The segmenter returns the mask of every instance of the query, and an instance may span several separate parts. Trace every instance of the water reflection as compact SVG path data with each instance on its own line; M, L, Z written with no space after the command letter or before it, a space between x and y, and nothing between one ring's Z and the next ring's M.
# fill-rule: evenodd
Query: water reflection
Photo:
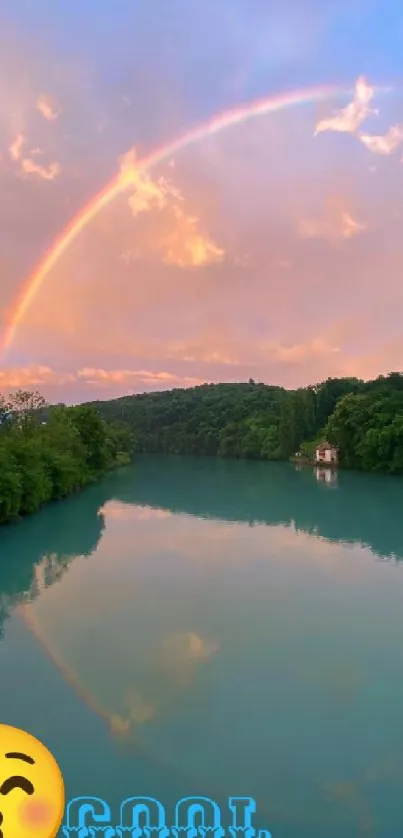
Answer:
M294 469L288 465L171 457L142 457L134 468L121 471L85 493L53 505L41 513L16 525L2 528L0 535L0 633L11 608L16 604L33 600L41 590L60 580L75 557L91 555L97 548L105 527L104 509L107 502L109 519L165 519L176 512L204 518L288 527L333 541L361 545L369 548L377 559L403 560L403 531L399 523L403 498L403 483L401 479L339 473L326 469ZM330 495L322 489L336 486L341 490Z
M94 487L85 494L86 500L84 506L80 495L52 505L41 513L14 525L3 527L0 533L0 635L12 607L35 599L42 590L60 580L73 560L78 556L90 556L96 548L101 538L105 525L102 509L105 498L105 490L100 487Z
M338 485L338 475L337 471L329 468L316 467L314 471L315 477L316 475L316 480L321 482L326 486L334 488Z
M2 619L17 605L30 629L69 684L107 726L107 741L130 754L155 753L168 767L193 781L184 788L200 792L210 782L219 786L224 778L226 791L255 794L261 809L270 788L270 811L264 819L275 831L276 822L318 824L309 834L329 834L329 823L345 831L346 820L369 825L368 805L374 784L395 784L399 794L402 762L395 745L403 696L403 680L399 675L402 622L400 573L397 568L372 561L369 551L358 549L367 543L373 555L403 558L402 536L399 524L403 487L402 481L340 474L335 492L311 470L296 471L284 465L147 457L73 499L47 508L39 515L0 532L0 587ZM385 702L388 707L388 720L381 718ZM347 550L340 542L359 545Z
M403 480L398 478L330 471L330 484L318 478L310 469L302 468L299 472L291 465L224 460L163 457L146 457L135 467L136 479L129 470L120 480L117 498L125 503L206 518L289 527L336 542L356 544L368 547L377 558L403 560L403 529L400 524L403 495ZM336 484L340 491L332 493L323 490Z
M97 594L99 598L96 619L87 606L94 595L93 581L81 574L79 580L81 595L75 611L76 626L72 626L70 597L64 586L62 598L43 595L41 599L19 608L19 613L53 662L86 704L103 719L114 736L135 744L139 742L139 729L158 718L165 718L178 708L182 694L196 686L199 667L218 651L217 643L193 631L152 632L152 625L147 626L147 638L134 637L139 624L130 612L122 608L122 590L128 579L123 580L121 588L110 594L101 580ZM138 599L133 591L130 598L133 610L138 611ZM113 628L108 619L108 614L113 611Z
M67 681L93 711L103 718L114 735L135 741L137 729L176 705L178 694L189 689L196 680L198 668L218 650L217 643L189 626L183 630L149 627L145 644L141 635L133 638L133 608L140 609L135 579L129 578L131 571L125 548L94 587L93 569L86 561L99 547L107 519L119 527L136 522L164 521L173 516L169 510L157 510L127 505L110 498L112 486L120 484L112 479L68 501L46 508L37 516L2 530L2 560L0 564L0 619L2 628L13 607L18 606L18 613ZM67 573L75 559L75 573L71 582ZM102 549L97 556L98 565L102 563ZM130 529L128 553L131 549L132 533ZM144 625L148 618L146 612L143 617ZM63 586L57 585L63 578Z

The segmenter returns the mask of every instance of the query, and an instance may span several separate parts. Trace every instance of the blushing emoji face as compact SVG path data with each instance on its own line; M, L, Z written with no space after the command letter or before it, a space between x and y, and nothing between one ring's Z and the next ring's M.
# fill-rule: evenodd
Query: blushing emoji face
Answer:
M63 777L55 759L43 744L33 736L21 730L5 725L0 725L0 838L56 838L64 814L65 797Z

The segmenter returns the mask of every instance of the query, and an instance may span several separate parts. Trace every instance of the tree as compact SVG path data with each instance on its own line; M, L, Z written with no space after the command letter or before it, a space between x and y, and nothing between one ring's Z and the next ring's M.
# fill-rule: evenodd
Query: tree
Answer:
M16 461L10 450L4 445L0 447L0 524L6 523L18 516L21 507L22 491L22 481L21 474Z
M57 498L66 496L76 489L86 484L89 479L89 473L86 463L87 451L73 422L68 408L58 407L50 410L46 426L41 428L42 455L53 486L53 496Z
M91 475L96 476L106 468L108 461L108 455L106 441L106 427L98 412L92 407L83 405L78 407L70 408L71 419L78 432L86 451L86 462Z
M7 423L7 433L1 424L0 443L0 525L18 516L33 513L50 500L63 497L84 486L107 469L129 461L133 448L133 434L122 422L110 428L93 408L48 407L40 394L19 391L7 402L0 396L0 416L8 417L11 406L12 421ZM42 419L46 410L46 422Z
M4 421L5 421L8 414L7 404L3 396L0 393L0 425L2 425Z
M34 427L38 425L41 420L41 413L46 407L46 402L42 395L37 391L31 392L29 391L19 390L8 396L7 409L12 415L14 420L21 429L25 436L28 436L32 431Z
M22 488L19 513L23 515L30 514L38 510L41 506L52 498L52 483L46 468L40 447L35 439L16 434L12 442L12 454L18 467Z
M123 422L116 421L106 425L106 445L107 455L109 463L118 463L122 465L129 463L134 449L134 438L133 433L129 427Z

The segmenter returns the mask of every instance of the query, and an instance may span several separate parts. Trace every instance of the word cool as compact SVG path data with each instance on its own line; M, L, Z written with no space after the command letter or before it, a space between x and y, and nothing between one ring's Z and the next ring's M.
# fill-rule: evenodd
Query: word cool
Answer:
M271 838L271 833L266 830L256 830L252 824L252 816L256 811L256 803L252 798L231 797L228 801L230 824L227 829L223 829L220 806L208 797L195 796L180 799L176 804L172 827L167 826L164 806L157 799L146 797L129 797L120 804L119 824L115 827L111 825L112 818L111 809L103 799L95 797L76 797L69 802L66 808L66 818L63 831L66 838L113 838L118 835L122 838L178 838L223 838L227 834L233 838Z

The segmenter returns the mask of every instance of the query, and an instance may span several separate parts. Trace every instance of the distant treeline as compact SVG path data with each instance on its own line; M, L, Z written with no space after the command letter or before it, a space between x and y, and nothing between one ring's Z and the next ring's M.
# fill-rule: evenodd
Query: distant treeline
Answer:
M133 450L133 438L130 429L121 423L106 423L96 410L88 406L68 407L48 407L39 393L20 391L6 400L0 396L0 524L34 512L47 502L64 497L93 482L113 467L129 463Z
M235 384L206 384L199 387L136 395L91 404L105 421L122 421L128 424L133 433L136 451L144 453L194 454L269 460L285 460L298 451L309 455L316 441L324 437L338 447L341 465L347 468L403 474L403 374L394 372L368 382L353 378L328 379L321 383L291 391L254 382Z
M403 474L403 374L394 372L368 382L353 378L329 379L319 384L291 391L251 381L245 384L207 384L198 387L137 395L72 407L59 406L49 407L39 393L20 391L6 400L0 396L0 524L34 512L50 500L64 497L96 480L114 466L129 462L133 453L195 454L262 460L288 460L297 450L309 456L316 441L324 437L338 447L341 465L352 469Z

